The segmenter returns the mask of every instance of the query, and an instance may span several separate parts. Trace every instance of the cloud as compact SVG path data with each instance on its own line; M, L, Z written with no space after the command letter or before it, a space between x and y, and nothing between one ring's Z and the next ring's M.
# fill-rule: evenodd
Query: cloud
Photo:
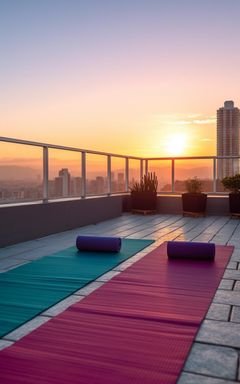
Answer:
M212 124L216 122L216 118L206 118L208 119L203 119L193 120L193 122L191 123L195 124L199 124L203 125Z
M152 118L155 124L176 125L184 126L185 125L204 125L215 124L216 122L216 117L214 116L208 116L200 114L191 114L187 115L179 114L171 115L167 114L165 115L156 115L152 116Z
M177 120L169 122L168 123L168 124L183 125L207 125L216 123L216 118L203 116L201 117L203 118L195 119L188 117L187 119L181 120ZM200 114L199 117L201 116Z
M191 121L183 120L179 120L181 121L176 121L168 122L168 124L173 125L171 124L178 125L189 125L193 123Z
M191 114L186 117L189 119L194 119L198 117L201 117L203 115L199 114Z
M212 142L213 140L214 139L207 138L203 138L199 141L208 142Z

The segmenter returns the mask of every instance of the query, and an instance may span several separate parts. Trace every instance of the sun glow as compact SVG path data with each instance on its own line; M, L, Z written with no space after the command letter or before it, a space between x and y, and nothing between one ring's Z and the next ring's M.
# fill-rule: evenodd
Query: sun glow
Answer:
M187 139L186 134L172 134L166 138L166 151L169 156L183 156L185 153L187 145Z

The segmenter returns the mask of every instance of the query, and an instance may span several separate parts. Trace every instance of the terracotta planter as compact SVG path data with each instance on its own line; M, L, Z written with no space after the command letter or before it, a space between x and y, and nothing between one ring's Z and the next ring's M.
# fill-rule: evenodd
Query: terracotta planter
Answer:
M240 214L240 193L229 193L229 204L230 212L234 214Z
M207 198L207 194L203 193L185 193L183 194L182 195L182 200L183 212L196 213L200 213L204 214L206 210Z
M157 193L155 192L137 192L133 191L132 193L131 191L132 209L141 210L156 210L157 206Z

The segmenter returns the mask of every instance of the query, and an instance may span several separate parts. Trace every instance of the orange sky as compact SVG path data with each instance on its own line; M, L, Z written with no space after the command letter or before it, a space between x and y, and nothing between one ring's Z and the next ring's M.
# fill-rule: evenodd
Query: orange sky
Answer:
M200 2L185 0L181 1L171 0L167 2L160 0L117 2L100 1L78 2L72 0L60 2L56 0L37 2L3 0L0 15L1 66L0 77L0 128L1 136L11 137L89 149L141 156L191 156L216 154L216 111L228 99L234 100L236 105L240 106L239 91L240 77L239 25L240 3L234 0L211 2L204 0ZM1 156L12 156L9 150L1 149Z

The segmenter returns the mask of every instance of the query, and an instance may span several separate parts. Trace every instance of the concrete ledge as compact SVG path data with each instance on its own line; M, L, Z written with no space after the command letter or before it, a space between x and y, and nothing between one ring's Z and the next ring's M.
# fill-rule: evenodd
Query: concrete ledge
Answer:
M107 197L102 197L90 198L68 201L62 201L37 204L33 204L13 206L2 206L0 209L0 247L34 239L52 234L95 223L105 220L120 216L122 213L122 196L115 196Z
M159 195L157 201L157 212L165 214L182 214L182 200L181 195ZM207 208L206 215L213 215L224 216L229 215L229 200L228 195L224 196L220 196L208 195L207 202ZM131 211L131 198L129 195L123 197L123 211Z
M166 214L182 214L182 202L181 195L162 195L158 197L158 204L157 211ZM224 216L229 215L229 200L228 196L220 196L208 195L207 202L207 206L206 215L213 215Z

